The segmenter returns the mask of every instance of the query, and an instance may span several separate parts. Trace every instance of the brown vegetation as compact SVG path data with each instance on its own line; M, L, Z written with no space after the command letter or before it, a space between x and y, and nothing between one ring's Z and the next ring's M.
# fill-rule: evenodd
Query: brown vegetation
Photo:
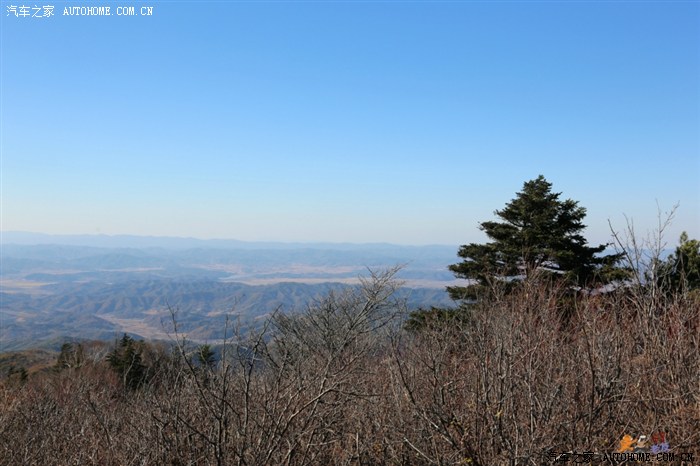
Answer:
M700 302L688 292L653 297L653 310L642 289L628 289L596 296L573 296L551 284L530 280L515 292L472 305L467 318L446 319L418 330L401 328L404 307L391 299L395 287L392 272L374 275L358 289L328 296L296 316L276 315L262 332L245 336L227 334L216 365L197 363L196 348L176 336L176 349L142 344L139 362L147 369L140 386L129 388L104 359L86 356L68 368L30 375L27 380L7 379L0 386L0 465L132 465L237 464L241 465L412 464L534 465L551 464L550 452L578 451L615 452L623 437L663 431L673 451L699 453L700 430Z

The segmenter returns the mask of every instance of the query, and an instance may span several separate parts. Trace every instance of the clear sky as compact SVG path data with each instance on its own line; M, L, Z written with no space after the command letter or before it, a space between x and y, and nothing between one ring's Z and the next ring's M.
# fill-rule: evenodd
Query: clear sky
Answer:
M522 188L522 183L543 174L562 193L588 209L587 236L592 244L610 240L608 220L621 230L627 214L641 234L657 225L657 204L665 211L680 203L668 240L674 245L681 230L700 238L700 2L571 2L367 1L327 2L142 1L2 2L1 21L2 91L1 229L52 233L164 235L253 240L458 244L484 240L477 223L488 220ZM16 17L9 7L54 5L53 17ZM112 16L63 16L64 7L109 6ZM117 7L135 6L136 16L117 16ZM152 16L141 16L141 7L153 7Z

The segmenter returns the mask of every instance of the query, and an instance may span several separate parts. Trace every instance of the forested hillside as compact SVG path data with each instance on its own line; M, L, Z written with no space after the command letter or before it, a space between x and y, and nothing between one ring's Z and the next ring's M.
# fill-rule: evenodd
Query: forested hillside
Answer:
M454 253L454 249L446 246L427 246L291 244L246 243L231 241L202 241L173 238L26 235L3 233L3 241L17 241L0 247L0 314L0 351L46 346L58 349L65 338L112 340L123 332L142 338L167 340L171 311L177 312L182 331L195 340L216 340L226 315L247 327L257 327L263 317L277 310L292 312L325 295L331 290L357 285L359 276L368 271L403 264L399 277L406 285L401 292L411 308L452 305L443 287L455 281L444 265ZM39 244L22 244L33 240ZM51 244L60 241L69 244Z
M299 310L333 290L339 291L356 285L329 282L313 284L288 282L265 285L248 285L240 283L209 280L190 280L147 279L110 283L93 282L44 285L40 293L1 293L3 323L0 327L0 352L49 345L55 349L59 348L62 339L71 338L112 340L123 332L142 338L168 340L172 329L171 314L175 311L182 332L195 341L219 340L221 327L228 317L247 329L259 327L266 317L275 311L292 312ZM409 307L415 309L432 305L449 306L452 302L444 290L432 288L406 288L399 291L399 295L406 300Z

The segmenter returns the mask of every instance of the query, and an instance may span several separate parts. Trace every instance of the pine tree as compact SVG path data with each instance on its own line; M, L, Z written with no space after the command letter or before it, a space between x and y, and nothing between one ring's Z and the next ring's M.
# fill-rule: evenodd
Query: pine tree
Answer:
M84 350L82 344L72 345L74 344L66 342L62 346L54 369L60 371L64 369L75 368L80 367L84 361Z
M510 289L522 281L532 277L546 275L552 278L567 280L572 286L585 287L620 276L622 271L614 266L619 260L619 255L600 256L608 245L604 244L590 248L582 235L586 210L571 199L560 200L561 193L552 192L552 185L541 175L536 179L524 183L522 191L502 209L494 212L502 221L487 221L480 224L480 228L492 241L485 244L472 243L460 247L458 254L464 261L448 266L456 277L471 280L468 286L447 287L451 297L458 300L475 299L485 290L497 285Z
M200 367L206 368L210 370L213 370L216 364L216 355L214 351L209 344L203 344L197 348L196 355L197 362L199 363Z
M125 387L129 389L137 389L147 381L147 367L143 364L142 357L142 349L138 343L132 338L125 333L116 348L106 357L111 366L119 375Z
M685 290L692 290L700 288L700 241L695 239L689 239L688 234L684 231L680 237L679 244L676 248L675 252L669 256L665 262L661 264L661 272L659 275L661 281L667 280L666 285L674 292Z

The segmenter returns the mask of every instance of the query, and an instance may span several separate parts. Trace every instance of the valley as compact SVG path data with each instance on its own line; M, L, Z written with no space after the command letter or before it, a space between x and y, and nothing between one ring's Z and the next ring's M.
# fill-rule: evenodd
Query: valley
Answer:
M0 275L0 351L12 351L35 347L57 348L68 338L111 340L125 332L144 339L168 339L172 335L173 317L177 320L178 329L194 341L202 342L219 340L226 321L242 330L256 327L273 312L297 312L332 291L359 285L359 277L370 275L370 271L402 266L397 276L404 284L397 297L405 301L409 308L453 305L444 288L456 282L444 264L450 263L456 249L448 246L429 246L294 244L230 244L198 242L193 249L189 243L168 243L171 247L156 247L154 242L136 237L124 243L124 238L98 238L102 242L96 247L84 239L81 244L25 244L11 235L18 243L2 243ZM70 238L54 238L69 243Z

